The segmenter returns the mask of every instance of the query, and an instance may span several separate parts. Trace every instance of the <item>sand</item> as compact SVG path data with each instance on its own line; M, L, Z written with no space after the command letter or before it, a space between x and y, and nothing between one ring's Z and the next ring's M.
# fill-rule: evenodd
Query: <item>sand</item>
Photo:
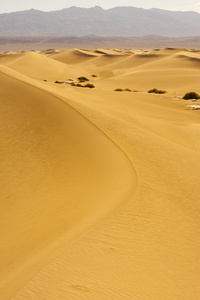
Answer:
M199 257L200 239L199 202L200 188L199 184L200 168L200 111L191 109L190 105L200 105L200 101L185 100L181 99L186 92L194 91L200 94L200 51L181 48L173 48L143 50L91 49L54 50L0 54L0 103L1 183L0 222L0 300L64 300L69 299L94 300L200 300L200 264ZM94 89L72 86L66 83L56 85L55 81L77 80L78 76L87 76ZM146 91L152 88L167 90L166 94L150 94ZM116 88L128 88L132 91L115 92Z

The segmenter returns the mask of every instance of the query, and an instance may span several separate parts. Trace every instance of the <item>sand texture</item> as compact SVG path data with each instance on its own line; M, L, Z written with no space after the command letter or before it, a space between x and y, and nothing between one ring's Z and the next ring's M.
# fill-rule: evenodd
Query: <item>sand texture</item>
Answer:
M0 178L0 300L174 300L200 300L200 294L200 217L199 213L200 175L200 100L182 100L183 95L187 92L194 91L200 94L200 51L181 48L171 48L144 50L132 49L126 50L97 48L93 50L82 49L37 51L0 53L0 163L1 167ZM70 80L77 84L78 76L85 76L95 88L72 86ZM166 90L165 94L147 93L152 88ZM113 91L121 87L121 92Z

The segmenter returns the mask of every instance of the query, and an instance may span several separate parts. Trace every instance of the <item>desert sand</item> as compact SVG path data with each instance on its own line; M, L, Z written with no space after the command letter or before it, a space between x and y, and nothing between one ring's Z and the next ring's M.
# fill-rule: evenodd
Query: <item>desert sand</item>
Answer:
M66 50L50 49L46 51L12 52L0 54L0 121L1 165L0 182L1 186L0 219L0 299L5 300L149 300L200 300L200 231L199 199L200 191L200 111L192 109L191 105L200 106L200 101L182 100L183 95L187 92L194 91L200 94L200 50L176 48L142 50L134 49L124 50L99 48L95 49L76 49ZM74 86L64 82L71 80L76 82L78 76L85 76L95 88L86 88ZM151 94L147 91L153 88L165 90L166 94ZM117 93L116 88L132 90Z

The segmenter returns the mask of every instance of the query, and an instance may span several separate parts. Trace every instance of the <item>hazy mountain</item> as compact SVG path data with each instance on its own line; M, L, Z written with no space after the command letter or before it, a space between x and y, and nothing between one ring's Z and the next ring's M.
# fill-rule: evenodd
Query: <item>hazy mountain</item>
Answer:
M158 9L146 9L131 7L118 7L107 10L102 9L101 7L85 8L71 7L60 11L44 12L32 9L27 11L3 14L0 14L0 35L4 36L8 35L13 36L25 36L29 35L42 36L81 36L85 35L108 36L139 36L150 35L173 36L196 36L200 35L200 14L195 12L185 12L169 11Z

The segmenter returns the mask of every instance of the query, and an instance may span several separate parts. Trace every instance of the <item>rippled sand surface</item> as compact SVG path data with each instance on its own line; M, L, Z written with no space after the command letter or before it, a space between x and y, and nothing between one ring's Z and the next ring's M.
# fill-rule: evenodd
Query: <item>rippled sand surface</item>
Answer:
M200 94L200 51L180 48L138 50L100 49L92 50L85 49L36 51L0 54L0 155L1 159L0 186L1 193L0 212L0 299L5 300L125 300L200 300L200 263L199 259L200 239L199 205L200 185L200 110L191 110L193 104L199 107L200 101L183 100L182 96L187 92L194 91ZM85 76L95 88L73 86L68 82L72 80L76 83L79 76ZM166 90L165 94L147 93L152 88ZM113 91L119 88L123 91Z

